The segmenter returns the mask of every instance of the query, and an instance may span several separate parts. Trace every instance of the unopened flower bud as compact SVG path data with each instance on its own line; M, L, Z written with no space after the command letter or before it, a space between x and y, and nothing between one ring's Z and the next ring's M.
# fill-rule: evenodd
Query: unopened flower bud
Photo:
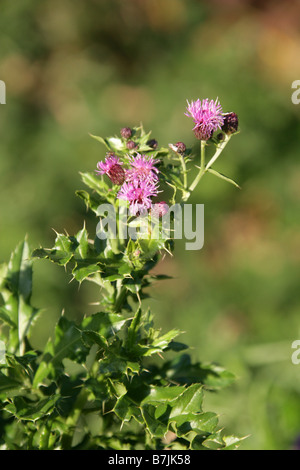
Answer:
M121 129L120 133L123 138L127 140L132 136L132 131L129 127L125 127Z
M232 112L230 113L228 113L224 114L224 123L222 127L222 130L227 134L232 134L238 131L238 117L236 113Z
M184 154L186 150L186 145L182 142L177 142L175 145L177 152L181 154Z
M127 149L132 150L137 148L137 146L135 142L131 140L129 141L128 141L126 145L127 147Z
M158 146L158 142L154 139L150 139L152 140L147 141L147 145L153 149L156 149Z

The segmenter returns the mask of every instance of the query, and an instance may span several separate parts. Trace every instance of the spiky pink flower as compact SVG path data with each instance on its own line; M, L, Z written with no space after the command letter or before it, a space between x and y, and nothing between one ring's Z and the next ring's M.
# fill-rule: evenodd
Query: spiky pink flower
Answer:
M104 162L98 162L97 166L98 170L96 170L96 173L101 174L105 174L109 177L113 184L122 185L125 180L125 172L121 165L124 163L119 160L119 158L113 155L108 155L110 156L107 156Z
M222 114L222 108L218 99L217 101L205 99L201 101L199 99L190 103L188 101L187 111L185 115L193 118L195 125L193 129L195 136L200 140L206 140L210 139L212 135L217 129L221 129L224 123L224 118Z
M131 156L129 159L129 163L132 168L126 171L126 181L130 182L139 181L143 181L147 180L155 182L158 180L158 176L159 170L155 166L158 162L158 160L151 156L147 156L139 154L135 156Z
M151 198L157 196L158 192L157 182L155 182L148 180L134 180L131 182L125 182L122 186L117 196L120 200L121 199L125 200L129 202L129 210L131 215L139 215L144 213L151 208Z

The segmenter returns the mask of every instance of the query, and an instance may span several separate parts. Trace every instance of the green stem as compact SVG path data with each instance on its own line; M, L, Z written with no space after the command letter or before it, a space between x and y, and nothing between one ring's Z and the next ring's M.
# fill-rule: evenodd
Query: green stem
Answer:
M205 149L207 142L205 141L201 141L201 164L199 172L195 179L192 183L189 188L189 191L192 192L196 187L204 175L206 173L219 157L228 143L231 137L231 135L225 135L224 141L217 146L217 149L215 153L206 166L205 163Z
M216 151L214 155L211 159L206 166L206 171L212 166L221 154L224 149L228 143L231 137L231 135L225 135L225 137L224 141L220 144L218 146Z
M185 190L187 187L187 175L186 164L184 158L184 156L182 154L178 153L178 154L181 164L183 172L183 183Z
M201 141L201 161L200 170L198 174L192 183L189 188L189 191L192 192L196 187L204 175L206 171L205 164L205 150L207 143L206 141L202 140Z
M189 198L190 194L187 189L188 185L187 174L186 161L185 163L184 155L176 150L176 147L170 144L170 148L175 152L180 162L182 168L183 180L183 185L184 189L181 189L182 193L182 200L185 201ZM174 205L175 203L176 189L178 189L174 186L172 186L174 189L173 199L172 201Z

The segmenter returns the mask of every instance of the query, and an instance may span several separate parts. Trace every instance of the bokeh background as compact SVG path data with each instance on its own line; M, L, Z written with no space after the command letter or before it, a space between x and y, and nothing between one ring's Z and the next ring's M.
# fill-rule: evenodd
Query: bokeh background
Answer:
M240 182L241 190L207 175L192 201L205 204L205 247L199 252L187 252L179 242L173 258L166 257L156 270L176 278L154 287L152 304L156 325L163 329L180 328L186 332L180 339L192 347L192 355L195 360L218 362L237 376L236 384L217 394L207 395L206 408L219 412L221 425L229 432L248 436L241 449L296 449L300 432L300 365L291 364L292 342L300 338L300 209L300 165L299 161L300 107L291 102L292 82L300 78L300 1L244 0L86 0L24 0L20 2L2 0L0 20L0 79L6 82L8 103L0 108L0 262L7 261L16 244L27 234L32 247L52 246L55 235L52 228L72 234L82 228L83 219L90 221L82 203L73 193L82 186L78 171L92 171L105 152L101 145L89 137L89 133L105 136L119 133L121 127L142 124L162 146L180 140L192 145L191 121L184 116L186 100L220 97L224 110L238 112L241 133L233 138L215 168ZM42 324L36 332L36 346L42 344L55 319L63 308L72 316L80 316L87 303L96 300L96 292L68 283L62 270L42 261L35 264L34 304L45 309Z

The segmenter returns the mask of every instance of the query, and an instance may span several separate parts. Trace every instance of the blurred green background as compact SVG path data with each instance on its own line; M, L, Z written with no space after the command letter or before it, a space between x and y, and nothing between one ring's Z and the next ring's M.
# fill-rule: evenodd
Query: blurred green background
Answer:
M186 251L183 244L178 244L173 258L166 257L155 271L176 277L154 287L152 305L157 327L180 328L186 332L180 339L192 347L192 355L195 360L218 362L237 375L237 384L219 393L206 396L206 408L218 412L225 431L248 436L241 449L295 449L300 432L300 367L291 363L292 342L300 338L299 318L300 312L300 168L299 157L300 107L291 103L291 83L300 78L300 7L298 1L246 0L91 0L24 0L20 2L2 0L0 22L0 79L6 82L8 103L0 108L0 222L1 230L0 261L7 261L16 244L27 234L32 247L52 246L55 235L52 228L72 234L81 229L85 218L93 236L94 224L73 191L82 187L78 171L94 171L97 161L104 157L104 147L89 137L89 133L103 136L118 134L121 127L142 124L162 146L182 140L190 146L194 141L190 120L184 116L186 100L219 97L224 110L238 112L241 133L233 138L215 168L238 181L242 191L207 175L192 201L205 204L205 247L200 251ZM47 330L64 307L71 316L80 316L98 296L91 288L68 283L62 270L42 261L35 264L34 305L46 308L41 327L36 333L36 347L44 343Z

